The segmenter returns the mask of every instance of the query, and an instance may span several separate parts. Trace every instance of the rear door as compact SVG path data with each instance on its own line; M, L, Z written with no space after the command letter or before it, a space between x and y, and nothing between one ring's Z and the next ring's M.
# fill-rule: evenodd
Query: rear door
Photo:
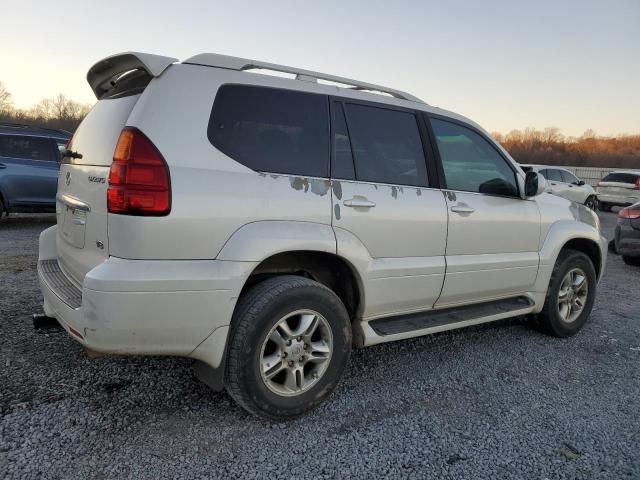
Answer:
M420 119L413 111L383 105L336 99L332 103L333 127L333 225L336 232L338 254L353 258L355 243L365 248L360 269L365 272L367 303L365 317L432 308L440 292L444 277L444 257L446 241L447 216L445 203L440 190L430 187L426 158L432 155L424 150L423 141L426 134Z
M58 170L58 157L54 149L54 143L49 138L26 135L0 135L0 190L7 200L10 206L27 208L54 207Z
M81 285L87 272L108 258L107 211L107 198L108 176L117 140L130 114L140 95L131 95L119 98L110 98L98 101L76 131L69 146L74 155L65 157L60 168L56 209L58 230L57 247L59 265L72 280Z
M448 236L446 250L447 271L442 293L436 305L442 307L464 304L514 296L527 291L535 282L538 265L538 248L540 233L540 217L537 202L520 198L515 168L501 155L496 147L480 132L465 124L433 116L431 123L433 134L437 146L444 184L443 188L449 213Z

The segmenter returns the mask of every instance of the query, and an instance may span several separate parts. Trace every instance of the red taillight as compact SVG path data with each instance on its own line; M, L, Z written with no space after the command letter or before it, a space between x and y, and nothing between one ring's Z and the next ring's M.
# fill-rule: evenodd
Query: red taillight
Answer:
M627 219L635 219L640 218L640 208L631 209L633 208L631 207L627 207L622 209L621 209L618 214L619 219L620 218Z
M121 133L116 146L109 176L109 184L107 195L108 211L112 213L145 216L156 216L167 215L171 208L171 197L170 180L168 167L163 157L150 140L138 129L127 126Z
M640 190L640 178L639 176L636 180L634 189L636 190Z

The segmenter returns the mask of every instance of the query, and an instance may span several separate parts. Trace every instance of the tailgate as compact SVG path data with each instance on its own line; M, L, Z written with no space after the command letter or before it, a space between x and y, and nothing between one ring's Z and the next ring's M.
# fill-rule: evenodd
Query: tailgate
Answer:
M66 157L60 169L56 207L58 231L57 244L58 261L61 268L78 286L82 285L86 273L108 258L109 251L108 240L107 197L108 177L115 147L120 134L130 114L140 95L131 95L127 97L99 100L75 132L69 149L83 158Z

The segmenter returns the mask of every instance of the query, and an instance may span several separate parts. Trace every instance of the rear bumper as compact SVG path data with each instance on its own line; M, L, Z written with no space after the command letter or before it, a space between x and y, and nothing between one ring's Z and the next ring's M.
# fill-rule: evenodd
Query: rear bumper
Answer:
M78 303L70 302L69 285L62 285L64 273L59 268L54 258L42 258L56 249L45 243L56 238L48 230L42 233L38 274L44 301L44 311L48 316L55 317L73 338L88 348L100 352L118 354L169 355L186 356L201 360L212 367L218 367L222 360L228 329L237 298L245 280L255 266L255 262L234 262L210 260L196 261L164 261L128 260L112 257L88 272L80 289ZM60 270L53 276L51 270L56 267Z
M615 230L615 244L617 253L627 256L636 257L640 257L640 230L633 228L629 219L625 219L617 224Z
M626 195L614 194L598 193L597 195L598 201L610 204L616 206L628 206L640 201L640 194L636 195Z

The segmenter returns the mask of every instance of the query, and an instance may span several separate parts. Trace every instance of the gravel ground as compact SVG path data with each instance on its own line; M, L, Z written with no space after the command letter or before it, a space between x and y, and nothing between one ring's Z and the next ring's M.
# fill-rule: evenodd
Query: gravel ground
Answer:
M15 478L244 478L540 478L640 478L640 323L639 269L625 265L618 256L610 255L591 320L578 336L563 340L545 336L530 328L522 318L355 351L345 377L332 398L311 415L287 424L272 424L247 415L223 393L213 393L194 379L187 359L139 357L88 359L80 347L63 332L35 333L29 315L41 309L35 269L38 233L54 220L49 216L23 216L6 217L0 224L0 477ZM601 214L606 234L611 238L615 214Z

